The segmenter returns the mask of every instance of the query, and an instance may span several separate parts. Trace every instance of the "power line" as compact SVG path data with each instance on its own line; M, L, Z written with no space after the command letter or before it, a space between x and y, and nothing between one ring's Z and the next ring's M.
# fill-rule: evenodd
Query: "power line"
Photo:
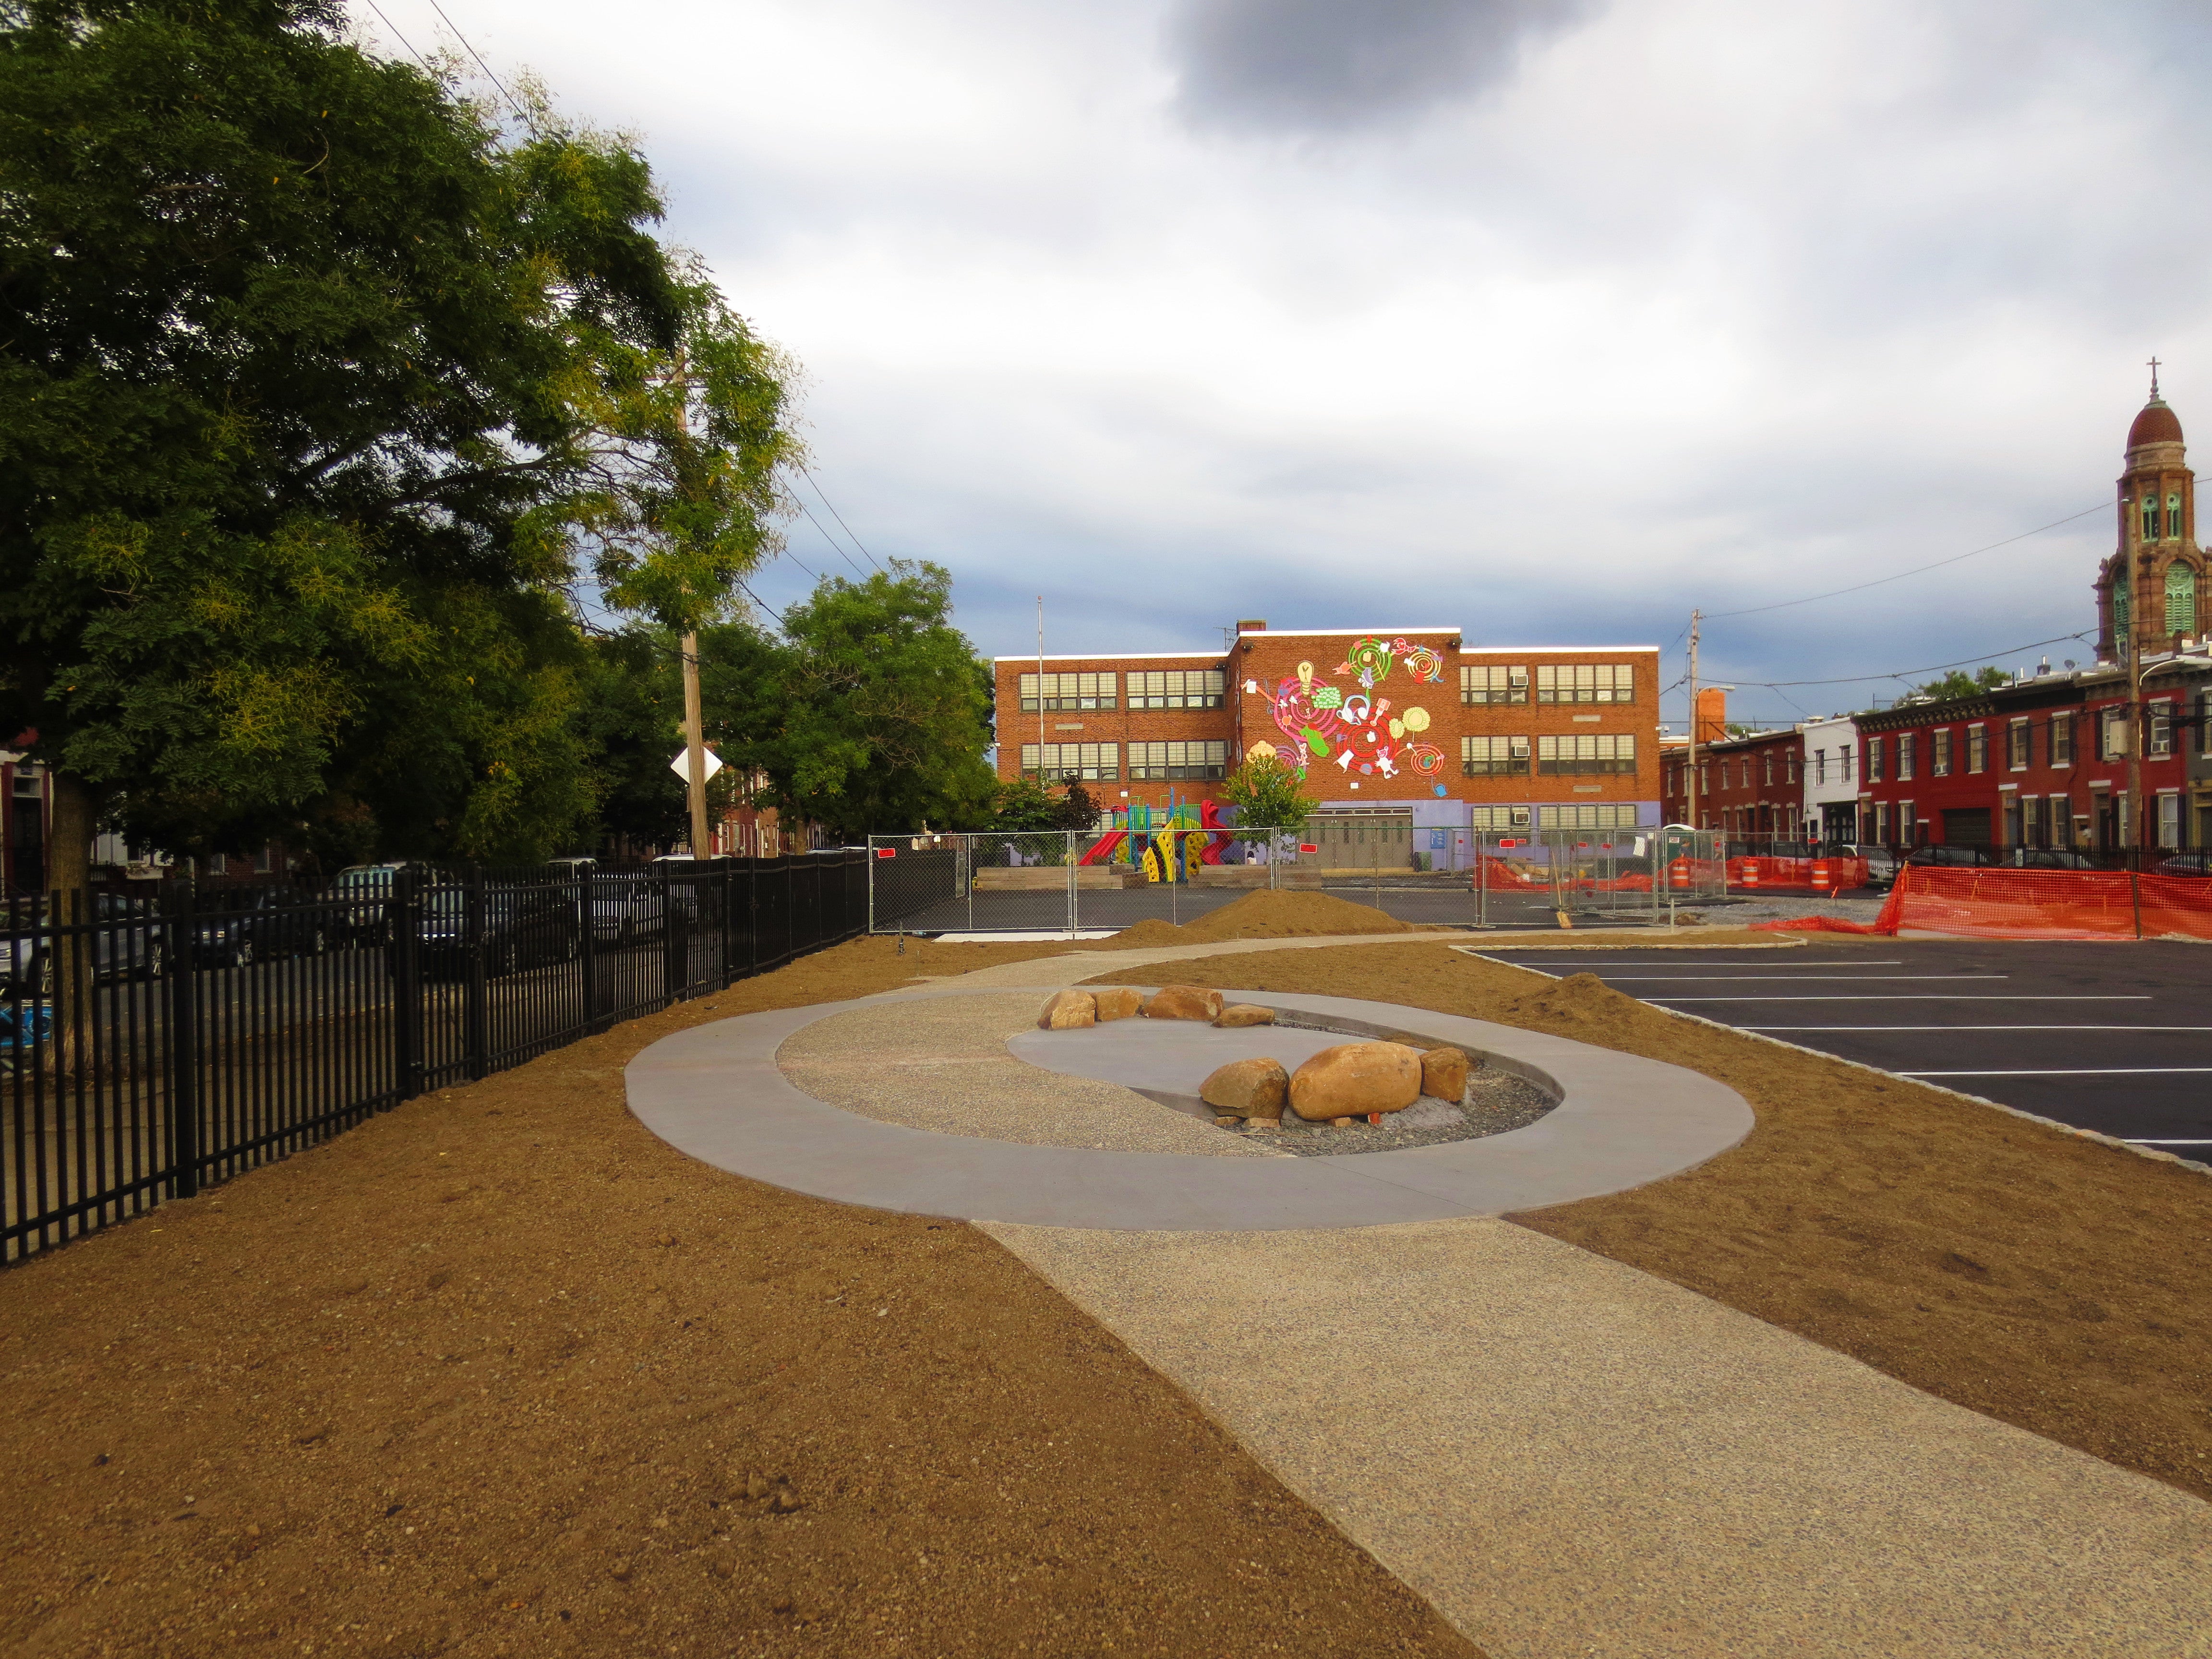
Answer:
M376 0L368 0L371 9L409 53L427 73L431 72L428 64L382 10Z
M1989 661L2039 647L2088 638L2089 629L2072 634L2035 641L1947 663L1901 671L1838 678L1792 682L1741 682L1737 684L1772 689L1861 684L1882 679L1901 679L1913 674L1934 672Z
M802 461L795 463L825 506L853 542L877 568L881 571L881 564L850 529L811 473Z
M491 81L526 125L532 125L529 115L492 70L487 63L444 9L439 0L429 0L432 6Z
M803 500L794 497L805 515L833 549L864 580L867 573L829 533L806 506Z
M1832 592L1706 617L1708 621L1765 612L1851 593L1956 563L2021 541L2096 513L2106 510L2109 503L2101 503L2039 527L1947 559Z

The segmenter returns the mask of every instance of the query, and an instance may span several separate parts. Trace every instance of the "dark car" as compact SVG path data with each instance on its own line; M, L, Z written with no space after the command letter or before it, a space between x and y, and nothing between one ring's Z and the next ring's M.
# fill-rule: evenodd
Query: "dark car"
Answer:
M1983 845L1929 845L1914 848L1906 855L1905 863L1911 866L1927 867L1996 867L2002 863L2002 849Z
M574 890L563 885L490 889L481 895L481 941L486 975L497 977L526 968L570 960L580 955L581 933ZM424 893L418 938L424 972L446 976L463 972L469 943L469 893L459 885L442 885Z
M2014 848L2007 849L2002 861L2007 867L2027 869L2063 871L2094 871L2098 867L2093 860L2081 854L2063 848Z
M290 887L264 887L240 890L215 890L209 895L194 929L194 959L206 966L242 966L258 960L321 954L329 948L331 915L318 898Z
M386 910L399 874L407 866L396 861L342 868L326 896L343 905L328 916L331 939L341 944L383 944L386 935Z
M2162 860L2154 866L2154 873L2169 876L2198 878L2212 877L2212 850L2193 850L2177 854Z

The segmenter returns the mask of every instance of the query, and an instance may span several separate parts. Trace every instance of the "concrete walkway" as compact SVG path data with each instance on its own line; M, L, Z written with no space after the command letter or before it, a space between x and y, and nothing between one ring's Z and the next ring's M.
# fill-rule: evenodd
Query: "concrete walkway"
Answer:
M2212 1504L1928 1395L1816 1345L1635 1270L1493 1218L1463 1216L1397 1224L1281 1230L1113 1230L984 1222L988 1231L1194 1398L1293 1489L1498 1659L1763 1659L1763 1656L2212 1659ZM1058 985L1127 967L1238 951L1348 944L1317 939L1060 957L963 977L957 987ZM1269 1169L1289 1160L1210 1159L1215 1171Z

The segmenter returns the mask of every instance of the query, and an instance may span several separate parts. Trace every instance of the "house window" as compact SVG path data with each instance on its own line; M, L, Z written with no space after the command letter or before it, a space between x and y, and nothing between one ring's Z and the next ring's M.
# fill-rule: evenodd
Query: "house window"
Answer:
M1152 671L1128 674L1129 707L1133 709L1195 709L1221 708L1226 684L1224 671Z
M1799 760L1797 752L1795 749L1785 751L1786 781L1794 785L1799 781Z
M1021 746L1021 769L1024 775L1054 783L1078 779L1085 781L1115 781L1120 778L1120 746L1117 743L1044 744L1042 749L1042 767L1040 773L1040 746L1033 744Z
M1813 781L1816 786L1826 782L1826 750L1817 750L1813 752L1812 760Z
M1869 782L1881 781L1885 775L1884 756L1884 738L1879 735L1872 735L1866 739L1866 750L1863 771L1864 780Z
M2156 826L2157 845L2160 849L2172 850L2180 846L2181 799L2177 793L2161 793L2156 799Z
M2073 842L2073 817L2071 808L2070 795L2055 794L2047 799L2050 845L2060 848L2070 847Z
M2007 732L2007 764L2009 770L2017 771L2027 770L2032 764L2032 724L2027 718L2017 718L2009 722Z
M1711 793L1709 782L1710 774L1709 763L1700 763L1698 768L1699 793L1710 802Z
M273 854L270 847L265 844L255 854L253 860L253 871L258 874L270 874L273 868Z
M1899 734L1898 739L1898 763L1897 776L1899 781L1910 781L1916 776L1917 749L1917 733L1907 732Z
M1934 732L1931 739L1931 776L1940 777L1949 775L1952 769L1952 748L1953 732L1947 727Z
M1919 839L1913 801L1908 799L1899 802L1897 826L1898 836L1901 843L1917 846Z
M1022 674L1019 678L1018 696L1021 712L1114 709L1117 707L1117 673L1081 673Z
M2002 846L2027 846L2024 805L2019 798L2014 796L2005 803L2002 813Z
M1472 777L1486 776L1527 775L1530 769L1530 739L1525 736L1500 736L1493 737L1462 737L1462 775Z
M1633 670L1632 665L1539 665L1536 670L1536 691L1538 703L1628 703L1633 702Z
M1874 806L1872 830L1874 842L1877 844L1888 844L1890 837L1890 807L1885 803L1878 803Z
M1851 746L1847 744L1838 750L1840 770L1839 781L1847 785L1852 781L1851 769L1853 752Z
M1579 734L1563 736L1543 736L1537 738L1537 774L1543 775L1574 775L1633 773L1636 764L1634 736L1626 734Z
M1133 743L1129 745L1129 776L1133 781L1218 780L1225 776L1227 755L1226 741L1193 741L1189 742Z
M1966 769L1969 774L1980 774L1987 769L1987 738L1984 726L1977 722L1967 726Z
M2021 802L2021 845L2040 848L2049 846L2044 813L2044 801L2039 797L2024 797Z
M2048 749L2050 765L2054 768L2069 767L2074 763L2074 716L2070 714L2056 714L2050 717Z
M2172 738L2172 702L2171 699L2160 699L2148 704L2148 732L2146 750L2148 757L2156 758L2170 757L2173 752Z
M1529 701L1529 677L1527 666L1511 665L1461 667L1461 694L1463 705L1524 704Z
M2166 633L2194 635L2196 632L2196 573L2190 566L2178 561L2167 568L2165 580L2165 623Z

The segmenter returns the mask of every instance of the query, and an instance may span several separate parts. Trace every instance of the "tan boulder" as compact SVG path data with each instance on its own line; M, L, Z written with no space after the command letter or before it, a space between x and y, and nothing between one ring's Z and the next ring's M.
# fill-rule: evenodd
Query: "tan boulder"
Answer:
M1169 986L1161 989L1142 1004L1142 1013L1148 1018L1212 1021L1221 1012L1224 1002L1220 991L1190 986Z
M1072 989L1056 992L1041 1011L1037 1024L1041 1029L1055 1030L1089 1028L1097 1023L1096 1001L1091 993Z
M1122 987L1099 989L1093 994L1096 1006L1096 1020L1100 1024L1137 1016L1140 1012L1143 1000L1142 994L1133 988Z
M1464 1100L1473 1065L1468 1055L1456 1048L1441 1047L1425 1051L1421 1057L1422 1084L1421 1091L1424 1095L1455 1103Z
M1421 1053L1397 1042L1368 1042L1337 1045L1317 1053L1301 1066L1290 1079L1289 1103L1299 1117L1312 1121L1397 1111L1413 1104L1420 1097L1422 1084Z
M1239 1116L1279 1121L1287 1097L1290 1078L1284 1066L1273 1058L1258 1057L1230 1061L1210 1074L1201 1085L1200 1097L1206 1105Z
M1271 1025L1275 1023L1275 1012L1272 1009L1255 1005L1238 1004L1225 1006L1212 1022L1215 1026L1224 1029Z

